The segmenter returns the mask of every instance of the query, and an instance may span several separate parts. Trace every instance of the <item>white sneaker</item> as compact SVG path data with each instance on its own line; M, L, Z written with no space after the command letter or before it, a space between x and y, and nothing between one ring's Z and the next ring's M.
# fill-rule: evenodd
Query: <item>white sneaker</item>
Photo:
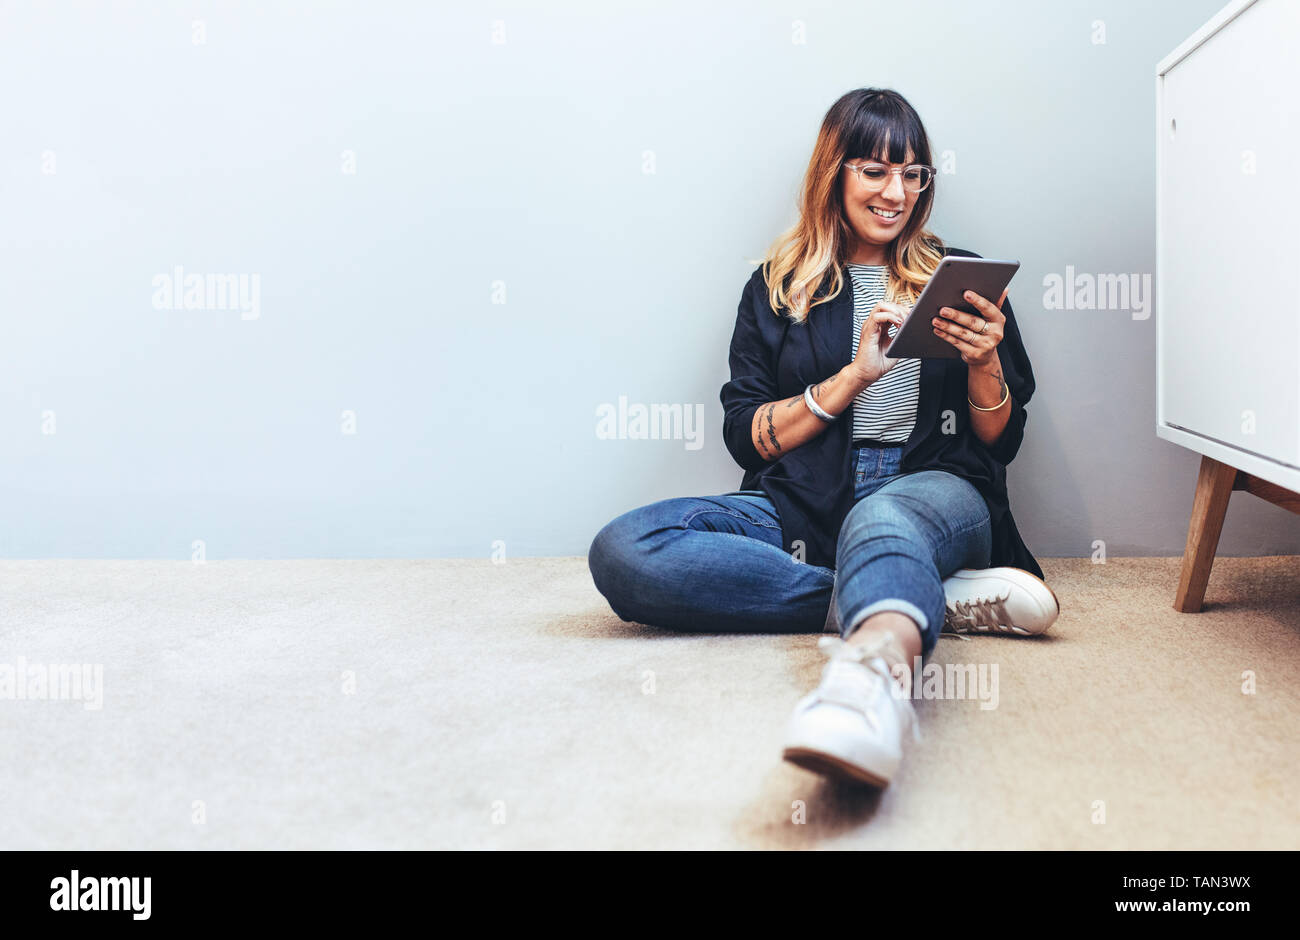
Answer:
M827 776L840 776L882 787L887 786L901 762L904 732L909 732L918 740L920 736L915 713L907 694L891 675L879 645L868 647L851 646L838 637L822 636L817 645L831 657L824 669L820 685L798 702L786 730L783 758L803 768Z
M1056 595L1046 583L1029 572L1013 567L996 567L987 569L959 569L943 581L946 601L945 622L941 632L946 634L995 633L1015 635L1036 635L1045 632L1059 616L1060 608Z

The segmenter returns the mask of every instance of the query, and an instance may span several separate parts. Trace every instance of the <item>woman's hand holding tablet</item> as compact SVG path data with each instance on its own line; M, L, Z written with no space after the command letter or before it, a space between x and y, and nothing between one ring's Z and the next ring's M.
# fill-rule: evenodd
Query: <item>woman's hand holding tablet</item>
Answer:
M981 315L979 303L965 299L967 290L994 308L1000 308L1011 280L1020 262L949 255L943 258L893 339L883 346L885 362L894 362L902 358L941 358L958 359L975 354L965 327L987 319ZM945 306L966 315L954 317L940 313ZM931 322L935 317L949 325L937 329ZM957 344L940 333L945 333L957 340Z

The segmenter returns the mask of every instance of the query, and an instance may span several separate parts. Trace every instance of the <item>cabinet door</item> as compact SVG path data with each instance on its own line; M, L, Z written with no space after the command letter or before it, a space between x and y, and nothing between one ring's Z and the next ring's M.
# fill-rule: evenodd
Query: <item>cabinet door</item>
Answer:
M1300 102L1300 1L1258 0L1170 69L1164 76L1159 132L1161 152L1159 346L1163 422L1293 466L1300 466Z

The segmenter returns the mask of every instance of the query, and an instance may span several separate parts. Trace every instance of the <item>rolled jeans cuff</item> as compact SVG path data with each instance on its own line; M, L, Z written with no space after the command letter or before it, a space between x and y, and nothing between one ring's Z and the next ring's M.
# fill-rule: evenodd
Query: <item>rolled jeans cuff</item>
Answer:
M923 638L926 634L928 625L928 617L914 604L904 599L898 598L885 598L872 603L858 612L852 618L841 618L841 623L845 625L842 636L846 640L856 625L860 625L862 620L880 611L893 611L905 614L913 619L917 624Z

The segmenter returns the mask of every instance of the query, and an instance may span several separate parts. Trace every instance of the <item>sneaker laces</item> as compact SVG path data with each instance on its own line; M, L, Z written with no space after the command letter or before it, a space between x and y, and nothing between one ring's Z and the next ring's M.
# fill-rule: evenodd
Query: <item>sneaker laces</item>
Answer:
M842 705L864 714L869 724L879 732L875 715L868 709L863 710L861 702L862 688L860 670L847 673L836 665L843 663L853 663L863 666L874 681L886 683L886 691L899 713L904 725L916 741L921 741L919 722L910 698L891 674L886 653L893 654L893 658L903 663L902 651L892 636L876 636L862 645L849 644L837 636L821 636L817 645L830 658L817 691L820 699Z
M945 622L941 634L959 636L967 641L971 638L960 635L961 628L972 630L982 626L997 632L1014 632L1009 626L1011 619L1005 607L1005 602L1011 596L1009 592L1003 596L979 597L972 601L955 601L948 604L945 609Z

